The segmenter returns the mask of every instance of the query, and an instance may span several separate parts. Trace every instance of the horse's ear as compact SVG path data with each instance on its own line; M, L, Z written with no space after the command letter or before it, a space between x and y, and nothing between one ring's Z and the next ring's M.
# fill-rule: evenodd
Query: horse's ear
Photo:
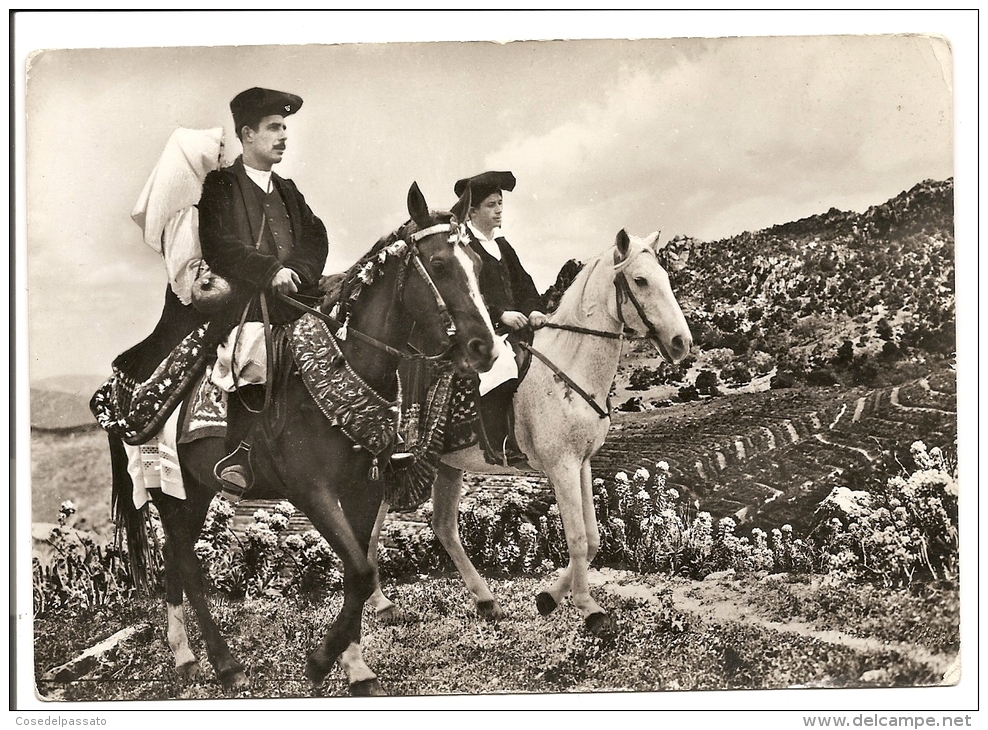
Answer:
M413 182L409 190L407 198L407 205L409 216L414 222L420 226L424 226L428 224L429 210L428 205L416 182Z
M617 254L615 258L615 263L619 263L627 257L630 245L630 240L628 235L624 229L621 229L617 235L615 244L617 249Z
M472 194L471 187L468 185L456 203L451 209L451 213L455 216L457 223L463 223L467 222L470 208L472 204Z
M667 245L668 241L665 243L660 243L660 237L661 231L656 231L645 238L645 245L650 247L657 253Z

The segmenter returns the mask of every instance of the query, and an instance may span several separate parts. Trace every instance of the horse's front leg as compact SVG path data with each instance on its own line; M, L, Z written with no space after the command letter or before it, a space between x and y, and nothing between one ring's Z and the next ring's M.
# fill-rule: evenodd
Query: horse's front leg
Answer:
M479 615L486 620L498 620L505 617L504 611L490 590L486 582L476 569L466 552L460 539L458 528L458 510L462 493L462 471L441 463L432 489L433 509L432 523L434 532L450 556L474 599Z
M537 597L537 605L541 615L546 615L554 609L568 592L572 591L572 600L583 616L588 629L596 631L610 624L608 615L589 594L588 568L599 547L599 536L593 504L590 480L590 468L587 462L578 465L567 459L562 459L546 467L546 473L554 488L571 560L551 587Z
M368 550L367 557L373 569L373 591L367 602L374 610L377 618L384 623L394 623L399 619L400 615L399 609L383 592L380 581L379 560L379 549L380 535L390 506L388 502L382 501L371 535Z
M371 533L380 502L369 505L370 498L358 483L353 491L361 493L357 501L364 500L363 511L348 500L346 512L332 489L327 485L314 486L297 497L297 504L338 555L344 565L344 601L340 612L319 646L309 655L306 665L306 675L315 687L320 686L338 658L347 673L350 691L354 695L386 695L373 671L364 663L360 649L362 615L364 606L374 589L374 569L367 557Z
M181 673L191 677L198 669L198 665L188 645L181 596L182 587L196 615L206 645L208 658L225 689L233 692L248 685L243 665L234 658L213 619L209 610L201 565L193 547L208 508L208 499L203 509L202 500L191 495L197 488L187 482L187 489L190 493L188 500L179 500L163 495L156 502L165 535L165 560L172 565L165 570L172 573L171 585L174 586L176 577L180 582L178 588L169 588L166 598L169 619L168 632L169 644L175 654L176 665Z

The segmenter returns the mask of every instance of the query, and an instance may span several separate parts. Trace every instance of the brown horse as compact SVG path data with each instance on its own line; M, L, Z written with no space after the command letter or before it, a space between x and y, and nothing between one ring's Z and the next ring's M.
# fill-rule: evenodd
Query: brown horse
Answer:
M384 403L401 397L396 370L413 326L424 341L423 353L443 353L463 372L485 371L493 361L493 331L477 286L478 259L462 241L455 214L431 210L414 182L406 200L411 220L380 242L348 272L343 288L348 334L334 337L348 367ZM327 363L296 355L271 410L283 414L282 422L252 444L251 457L257 479L251 498L285 498L299 508L338 554L344 566L344 601L341 611L307 661L306 675L318 688L338 658L347 672L351 694L385 694L375 675L362 660L360 644L362 607L374 588L374 569L367 556L370 537L384 494L383 482L377 479L377 455L357 446L345 432L349 419L330 421L298 372L309 366L344 366L337 356ZM180 447L180 460L187 496L183 501L155 491L153 497L165 535L164 555L169 644L179 673L190 678L201 669L186 636L183 592L198 618L209 661L227 691L242 688L248 683L243 665L235 659L211 616L200 562L193 548L219 484L212 471L225 452L222 438L197 440ZM143 529L140 515L126 495L115 495L117 504L131 509L124 516L129 538ZM319 308L327 313L333 303L326 299Z

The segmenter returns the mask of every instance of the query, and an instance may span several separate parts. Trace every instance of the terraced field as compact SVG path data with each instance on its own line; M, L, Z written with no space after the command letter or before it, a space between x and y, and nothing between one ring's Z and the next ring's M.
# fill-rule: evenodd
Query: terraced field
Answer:
M607 477L620 470L630 471L640 466L651 469L658 460L670 463L670 484L695 498L716 517L734 515L753 524L775 526L788 522L806 528L814 506L849 469L864 474L883 459L883 452L905 447L918 438L930 445L953 445L957 427L955 381L950 370L901 385L876 389L828 387L735 394L634 414L615 413L611 434L594 461L595 474Z
M833 487L847 482L852 472L864 478L894 450L905 449L917 438L930 445L950 446L955 440L957 425L954 374L948 370L900 385L875 389L842 387L806 388L730 394L638 413L614 412L609 438L593 460L594 474L609 480L619 471L632 472L640 466L652 470L660 459L670 464L669 484L697 501L715 517L732 516L748 526L777 527L789 522L802 535L812 528L813 510ZM550 492L549 483L540 474L513 476L466 475L466 505L475 492ZM269 503L247 500L238 506L237 522L243 529L250 521L254 510ZM293 518L295 530L310 529L307 520L301 514ZM421 522L421 516L408 512L390 518L406 521Z

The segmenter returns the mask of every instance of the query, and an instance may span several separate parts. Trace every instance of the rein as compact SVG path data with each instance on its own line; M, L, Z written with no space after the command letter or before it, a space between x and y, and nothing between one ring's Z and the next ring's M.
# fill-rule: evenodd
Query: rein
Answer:
M612 332L581 327L576 325L560 324L550 322L546 322L542 327L567 331L610 339L624 339L624 333L620 332L616 333Z
M348 326L345 333L347 337L351 336L399 358L411 360L423 360L432 361L441 359L447 355L452 346L441 353L434 355L427 355L402 351ZM275 294L280 300L302 311L313 315L328 324L333 330L334 337L345 324L317 309L308 306L284 294Z
M520 346L543 362L549 369L587 402L591 406L601 419L609 417L609 406L606 411L595 401L593 396L580 387L575 381L551 361L548 357L525 342L518 342ZM628 327L622 311L621 300L623 294L630 300L648 331L648 336L657 337L657 330L647 316L642 306L631 290L625 275L621 273L614 282L618 316L621 323L624 328ZM543 327L610 339L623 340L624 332L612 332L581 327L577 325L561 324L547 322Z
M424 361L436 361L446 358L454 346L453 339L457 333L457 327L439 290L422 261L418 248L418 242L427 237L439 233L448 233L456 229L450 223L435 225L412 233L409 237L412 243L409 249L413 266L423 279L433 296L447 336L450 341L449 346L441 352L434 355L399 350L358 330L349 327L347 322L341 322L319 310L308 306L284 294L275 294L278 298L293 307L315 316L330 325L333 335L339 339L345 339L350 336L400 359Z
M560 378L592 407L601 419L609 417L609 411L604 409L594 400L593 396L580 387L574 380L554 364L548 357L525 342L519 342L518 344L540 360L556 375Z
M615 287L617 299L617 307L618 315L623 326L628 326L623 314L621 306L621 294L623 293L631 302L640 318L647 329L647 333L646 337L658 338L659 334L652 322L650 321L641 304L634 295L627 280L626 276L622 273L619 279L615 279Z

